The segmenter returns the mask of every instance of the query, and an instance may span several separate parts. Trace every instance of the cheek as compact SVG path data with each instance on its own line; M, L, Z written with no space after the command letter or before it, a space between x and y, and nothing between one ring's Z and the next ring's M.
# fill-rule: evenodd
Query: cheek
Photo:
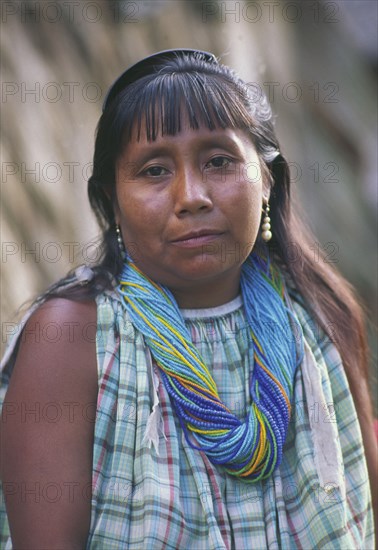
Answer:
M156 197L145 197L140 193L136 193L131 189L124 188L117 192L118 202L118 209L122 231L125 242L129 240L137 241L146 238L150 238L151 234L157 233L164 218L163 211L163 205L158 202Z
M259 226L261 217L262 199L262 185L260 181L255 182L243 182L242 188L238 194L237 209L236 215L239 227L244 233L254 234Z

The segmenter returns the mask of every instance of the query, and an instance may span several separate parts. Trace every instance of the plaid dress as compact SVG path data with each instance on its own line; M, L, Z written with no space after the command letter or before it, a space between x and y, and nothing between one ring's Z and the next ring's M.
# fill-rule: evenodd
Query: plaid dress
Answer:
M193 449L188 445L143 337L132 325L116 293L108 292L98 296L97 352L99 389L94 441L91 526L87 544L87 550L157 550L306 549L372 549L374 545L373 521L369 483L359 424L343 367L337 350L298 302L293 300L292 306L303 329L306 351L301 367L297 369L291 419L281 465L268 480L250 483L232 477L210 463L205 454ZM223 402L240 418L244 418L249 402L249 380L253 363L242 302L239 298L223 306L209 310L182 310L195 344L212 374ZM146 428L152 416L156 422L155 437L146 438ZM2 535L4 543L8 533L6 517L3 509Z

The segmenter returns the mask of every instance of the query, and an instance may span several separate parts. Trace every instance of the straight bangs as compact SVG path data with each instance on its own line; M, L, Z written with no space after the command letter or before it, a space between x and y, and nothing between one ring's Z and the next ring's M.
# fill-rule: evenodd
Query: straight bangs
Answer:
M190 128L196 130L203 126L211 130L218 128L234 128L252 130L254 123L248 108L248 99L246 91L232 83L225 82L224 78L220 79L215 75L208 75L195 72L190 73L176 72L172 74L157 74L141 79L126 89L118 105L118 112L115 118L122 125L123 147L132 139L140 140L142 130L146 133L147 141L155 141L159 135L175 135L181 131L184 125L189 124Z

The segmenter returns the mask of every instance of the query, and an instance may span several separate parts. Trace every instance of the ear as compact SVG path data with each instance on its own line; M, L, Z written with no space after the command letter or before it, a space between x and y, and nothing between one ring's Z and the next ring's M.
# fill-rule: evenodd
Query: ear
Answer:
M112 206L114 217L115 222L118 226L121 218L121 214L119 206L118 201L117 195L115 187L108 185L104 190L105 193L108 198L108 199Z
M271 194L272 185L271 180L270 178L265 178L265 176L263 181L262 196L262 207L265 208L265 206L269 204L269 202Z
M270 193L263 193L263 197L262 206L264 209L269 203L270 197Z
M272 188L274 184L274 179L268 165L263 161L261 163L262 170L261 168L262 182L263 201L265 205L269 200L271 193Z
M117 199L115 196L113 199L113 207L115 223L120 226L121 214Z

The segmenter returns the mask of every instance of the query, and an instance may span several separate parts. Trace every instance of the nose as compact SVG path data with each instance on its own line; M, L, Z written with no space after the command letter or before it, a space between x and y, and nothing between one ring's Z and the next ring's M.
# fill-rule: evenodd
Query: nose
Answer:
M191 170L187 170L179 174L176 180L174 188L175 212L177 216L181 217L190 214L195 214L199 212L205 212L213 208L213 203L207 183L203 179L202 174L196 172Z

